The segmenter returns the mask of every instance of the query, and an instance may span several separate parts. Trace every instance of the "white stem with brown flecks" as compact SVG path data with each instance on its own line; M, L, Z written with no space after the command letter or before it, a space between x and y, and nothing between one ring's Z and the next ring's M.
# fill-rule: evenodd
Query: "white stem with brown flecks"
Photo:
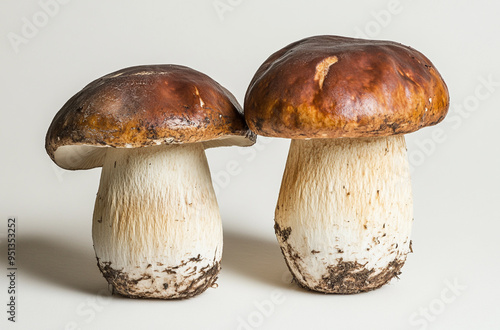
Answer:
M292 140L275 215L277 237L290 270L299 284L313 290L332 293L352 293L372 290L386 283L399 273L410 247L410 234L413 217L411 186L404 135L388 137Z
M201 293L215 282L219 271L222 252L222 226L218 207L203 146L199 144L186 144L136 148L109 148L106 153L93 218L93 234L94 246L100 269L115 291L125 296L168 299L189 297Z

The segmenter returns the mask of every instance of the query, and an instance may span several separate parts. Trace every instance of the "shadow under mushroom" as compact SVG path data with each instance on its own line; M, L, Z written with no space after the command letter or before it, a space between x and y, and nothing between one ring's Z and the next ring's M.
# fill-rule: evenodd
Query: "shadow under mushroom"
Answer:
M222 262L222 271L226 269L252 279L275 287L293 289L299 290L298 286L292 283L292 276L287 267L277 241L273 241L260 238L244 233L231 230L224 230L224 246Z
M66 240L61 240L60 237L50 237L27 235L23 235L18 241L16 258L19 272L31 276L36 276L39 280L52 284L65 287L87 293L95 294L100 291L107 288L107 284L100 273L96 265L95 255L92 246L84 247L76 245L74 241ZM2 258L2 267L6 267L6 261Z
M17 245L17 259L19 272L36 277L40 280L53 285L64 287L86 293L94 294L99 291L107 289L107 283L100 273L97 266L94 252L92 246L75 245L74 241L51 237L30 235L23 235ZM298 286L292 283L292 277L287 267L277 241L268 240L232 230L224 230L224 249L222 261L222 268L254 280L276 287L300 290ZM1 267L7 267L6 261L1 259Z

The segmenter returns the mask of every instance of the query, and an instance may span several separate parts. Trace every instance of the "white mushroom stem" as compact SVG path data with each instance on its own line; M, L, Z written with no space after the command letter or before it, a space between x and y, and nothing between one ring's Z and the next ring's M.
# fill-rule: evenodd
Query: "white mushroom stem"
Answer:
M413 218L411 186L404 135L387 137L292 140L275 215L277 237L289 268L300 285L316 291L331 293L352 293L372 290L386 283L393 277L398 275L410 249L410 234Z
M169 145L139 148L110 148L106 154L97 195L93 219L93 240L99 267L116 292L126 296L170 299L189 297L200 293L214 284L219 271L222 251L222 228L218 205L215 197L205 153L202 144Z

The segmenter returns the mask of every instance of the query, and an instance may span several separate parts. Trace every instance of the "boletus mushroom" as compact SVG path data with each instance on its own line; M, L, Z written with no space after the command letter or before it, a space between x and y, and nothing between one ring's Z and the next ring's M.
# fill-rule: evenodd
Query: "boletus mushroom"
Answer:
M219 272L222 249L222 229L219 211L204 150L211 147L235 145L248 146L255 142L255 135L248 130L241 107L231 93L208 76L187 67L175 65L152 65L127 68L107 75L92 82L71 98L54 117L46 136L46 150L54 162L62 168L73 170L103 167L94 210L92 232L98 267L115 292L130 297L173 299L191 297L202 292L215 283Z
M380 287L399 273L411 248L410 234L413 216L410 176L404 134L438 123L445 117L449 106L449 95L446 85L434 65L420 52L395 42L355 39L336 36L314 36L291 44L273 54L260 66L248 88L244 105L245 117L250 129L260 135L292 139L275 213L275 231L287 263L295 279L301 286L320 292L345 294L367 291Z

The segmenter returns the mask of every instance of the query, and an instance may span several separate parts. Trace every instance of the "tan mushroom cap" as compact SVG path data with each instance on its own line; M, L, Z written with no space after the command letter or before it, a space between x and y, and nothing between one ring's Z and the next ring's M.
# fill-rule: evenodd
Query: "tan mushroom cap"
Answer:
M71 98L54 117L46 136L46 150L55 163L66 169L86 169L101 166L104 158L106 147L126 148L145 147L164 144L203 143L205 148L232 145L248 146L253 144L256 138L246 125L241 107L231 93L208 76L190 68L177 65L149 65L126 68L107 75L92 82Z
M421 53L409 47L391 41L376 41L333 36L314 36L293 43L271 55L260 67L253 78L246 93L244 107L246 120L251 130L261 135L296 139L309 138L368 137L393 135L413 132L423 127L439 123L446 116L449 106L449 96L447 86L433 64Z

